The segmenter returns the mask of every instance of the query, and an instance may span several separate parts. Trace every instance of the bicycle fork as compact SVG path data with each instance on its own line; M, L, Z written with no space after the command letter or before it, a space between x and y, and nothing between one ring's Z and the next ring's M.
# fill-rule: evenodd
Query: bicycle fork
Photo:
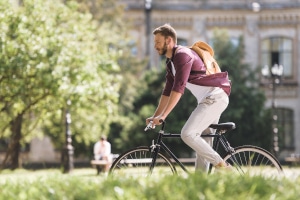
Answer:
M159 152L161 147L160 144L162 137L161 133L159 136L156 144L155 144L153 139L152 141L152 145L150 147L151 154L152 160L149 171L150 175L151 175L155 166L156 161L158 153Z

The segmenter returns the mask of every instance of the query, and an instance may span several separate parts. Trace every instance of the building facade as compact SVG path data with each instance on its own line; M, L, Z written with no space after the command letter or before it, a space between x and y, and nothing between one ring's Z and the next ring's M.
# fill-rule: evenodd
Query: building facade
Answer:
M177 0L119 0L125 7L125 14L126 20L132 24L131 33L137 45L136 55L141 58L149 57L150 67L158 67L161 59L154 50L153 45L153 41L152 30L156 27L169 22L177 31L179 44L190 45L196 41L201 40L208 42L212 39L214 28L226 29L232 41L234 41L242 35L244 39L245 53L244 62L255 68L260 67L263 69L267 67L279 66L284 71L279 84L277 84L277 76L271 76L265 77L261 75L261 85L264 89L267 97L266 107L273 108L276 112L273 117L276 124L273 131L275 144L279 134L280 141L279 158L282 159L292 154L300 156L300 89L299 85L300 79L300 0L257 0L256 2L249 0L187 0L183 1ZM272 85L273 89L268 86ZM280 127L277 131L277 126Z

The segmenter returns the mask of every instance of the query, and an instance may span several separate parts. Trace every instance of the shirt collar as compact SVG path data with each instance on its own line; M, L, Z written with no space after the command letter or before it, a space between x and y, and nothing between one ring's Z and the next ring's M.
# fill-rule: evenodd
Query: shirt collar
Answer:
M175 45L172 50L172 57L171 58L167 58L166 61L167 65L171 60L172 62L175 55L175 52L178 47L179 46Z
M175 55L175 53L179 46L176 45L173 47L171 60L173 60L173 59Z

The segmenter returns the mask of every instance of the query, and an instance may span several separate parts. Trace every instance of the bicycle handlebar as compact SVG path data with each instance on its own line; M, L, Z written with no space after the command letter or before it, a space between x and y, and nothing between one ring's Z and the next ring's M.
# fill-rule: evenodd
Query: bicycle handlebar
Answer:
M156 127L154 126L153 125L153 121L150 121L148 125L145 127L144 131L149 131L147 130L153 129Z
M144 131L147 131L151 129L155 129L155 125L153 125L153 121L150 121L148 125L145 127ZM165 122L164 120L160 120L161 124L162 122L162 126L161 130L164 130Z

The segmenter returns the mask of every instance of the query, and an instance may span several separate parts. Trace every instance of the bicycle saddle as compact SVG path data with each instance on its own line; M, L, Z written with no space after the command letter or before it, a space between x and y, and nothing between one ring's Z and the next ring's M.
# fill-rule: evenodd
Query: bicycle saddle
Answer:
M212 123L209 127L214 129L227 131L235 129L236 127L235 123L231 122L227 122L225 123L213 124Z

